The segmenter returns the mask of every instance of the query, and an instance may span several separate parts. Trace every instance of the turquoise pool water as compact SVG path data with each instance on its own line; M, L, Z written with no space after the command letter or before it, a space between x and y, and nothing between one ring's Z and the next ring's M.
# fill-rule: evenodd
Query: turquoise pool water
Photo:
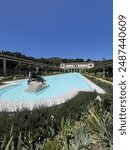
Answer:
M19 83L15 85L11 85L5 88L1 89L0 90L0 101L1 99L3 100L12 101L10 100L22 102L23 101L29 101L27 102L34 100L42 100L47 99L64 95L68 92L75 89L78 90L85 90L90 91L92 90L88 83L87 83L82 75L78 73L68 73L64 74L48 76L45 76L44 79L47 80L47 84L50 86L37 93L29 93L25 91L28 86L27 84L27 80L23 80L18 82Z

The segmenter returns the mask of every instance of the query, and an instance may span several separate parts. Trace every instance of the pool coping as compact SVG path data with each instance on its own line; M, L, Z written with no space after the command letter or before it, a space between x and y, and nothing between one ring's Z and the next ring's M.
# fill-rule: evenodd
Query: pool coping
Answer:
M93 90L95 90L97 93L101 94L105 94L106 92L101 88L90 80L86 77L82 75L83 77Z
M3 85L1 85L0 88L1 89L5 88L11 85L15 85L18 84L19 81L25 80L27 79L22 79L18 80L6 81L2 82L5 84Z

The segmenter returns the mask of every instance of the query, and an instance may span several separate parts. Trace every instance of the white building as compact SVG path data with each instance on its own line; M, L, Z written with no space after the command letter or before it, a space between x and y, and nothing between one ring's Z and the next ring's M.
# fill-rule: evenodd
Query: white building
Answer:
M80 62L66 63L62 63L60 64L60 68L64 69L64 71L73 72L85 72L89 69L94 67L94 62L90 61L92 62Z

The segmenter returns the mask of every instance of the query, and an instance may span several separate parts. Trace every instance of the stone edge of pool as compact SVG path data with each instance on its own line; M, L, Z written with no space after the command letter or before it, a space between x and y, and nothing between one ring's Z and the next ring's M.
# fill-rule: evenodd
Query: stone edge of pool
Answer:
M104 90L91 81L86 77L85 77L82 75L85 81L89 84L93 91L95 90L97 93L104 94L106 93Z
M87 83L88 83L92 90L85 90L77 89L73 89L65 94L61 96L55 97L48 99L44 99L44 101L39 100L39 101L37 100L29 102L12 102L11 100L11 102L4 100L0 99L0 111L4 109L6 109L10 111L13 111L18 108L29 107L27 108L33 109L34 106L41 106L39 105L47 106L58 105L65 102L70 99L76 96L79 92L84 91L96 91L96 92L101 94L105 94L106 92L94 83L82 75L82 76ZM12 82L7 82L9 83L8 85L4 85L0 87L0 89L1 89L13 84L17 84L18 81L10 81Z

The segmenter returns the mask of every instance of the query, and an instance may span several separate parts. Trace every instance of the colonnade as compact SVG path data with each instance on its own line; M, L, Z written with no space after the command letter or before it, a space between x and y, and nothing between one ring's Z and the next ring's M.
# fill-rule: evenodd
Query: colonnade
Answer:
M37 66L46 67L44 65L42 66L41 64L39 65L36 63L37 64L33 63L21 61L16 60L18 61L13 60L5 59L7 58L2 58L3 62L3 66L2 64L3 68L2 66L3 71L3 75L6 75L7 71L7 61L14 61L20 64L28 64L28 66L29 66L33 65L37 67Z

